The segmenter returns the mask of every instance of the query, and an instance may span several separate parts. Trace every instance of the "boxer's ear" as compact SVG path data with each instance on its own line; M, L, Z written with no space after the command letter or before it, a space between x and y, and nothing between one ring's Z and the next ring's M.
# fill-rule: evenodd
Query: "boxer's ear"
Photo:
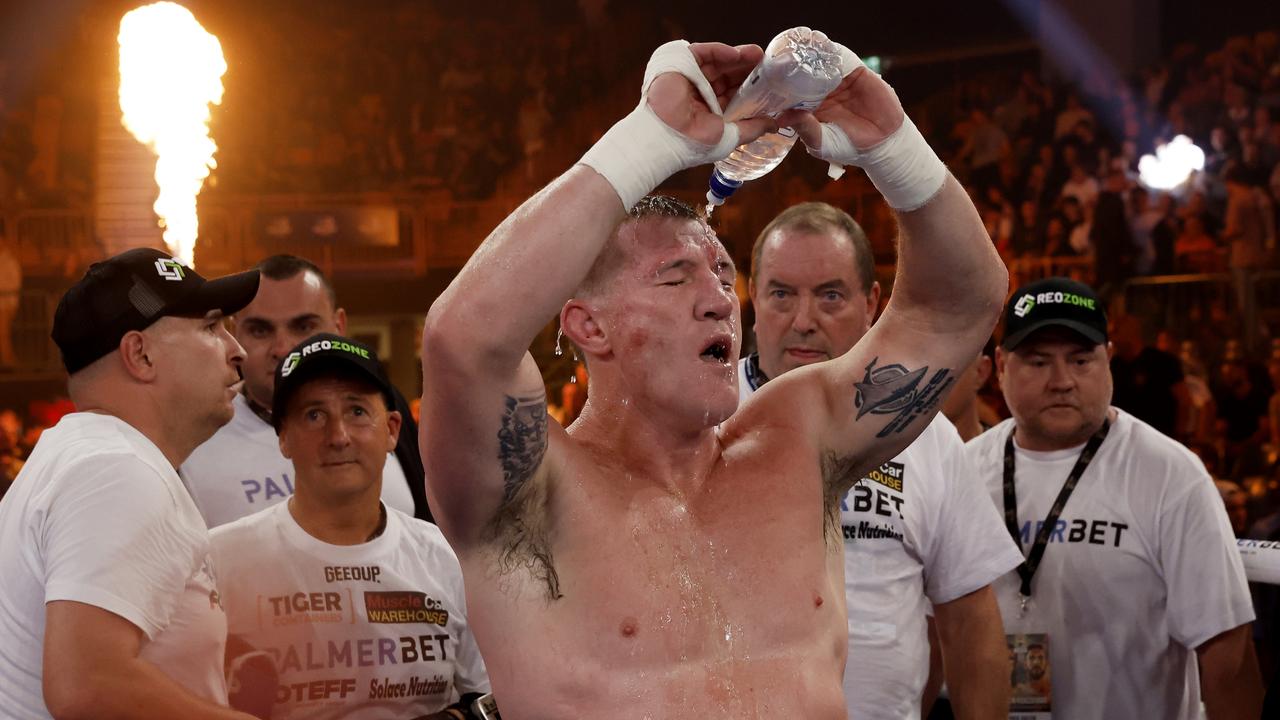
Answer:
M612 355L612 348L605 329L599 320L596 309L585 301L575 298L570 300L561 308L560 325L562 331L578 350L587 356L606 359Z

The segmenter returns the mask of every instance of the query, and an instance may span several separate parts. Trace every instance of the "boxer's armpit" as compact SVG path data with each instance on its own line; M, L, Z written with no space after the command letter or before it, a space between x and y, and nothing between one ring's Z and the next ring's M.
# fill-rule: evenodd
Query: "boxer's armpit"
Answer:
M489 525L489 539L496 551L497 569L500 573L527 572L544 587L548 601L559 599L562 595L547 535L546 506L548 499L547 483L533 481L545 456L549 441L545 392L520 396L506 396L500 429L498 433L500 462L504 480L503 500Z
M861 420L868 415L889 415L893 416L875 436L882 439L903 432L921 417L927 420L938 407L946 391L955 379L952 368L940 368L932 370L927 366L911 370L900 364L880 364L878 355L867 364L862 380L854 382L856 414L855 421Z
M545 454L547 446L547 407L545 393L515 397L506 396L500 429L498 433L499 455L504 481L503 506L511 505L521 488L536 472Z

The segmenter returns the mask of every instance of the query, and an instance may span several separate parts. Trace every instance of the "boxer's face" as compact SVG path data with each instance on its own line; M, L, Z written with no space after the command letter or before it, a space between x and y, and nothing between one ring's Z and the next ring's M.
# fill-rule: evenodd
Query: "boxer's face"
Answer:
M600 320L608 336L611 357L626 385L624 396L693 417L704 418L707 425L721 422L737 408L737 360L740 352L739 305L733 288L736 274L732 260L713 232L701 221L679 218L646 218L622 227L616 241L627 259L612 281Z
M755 329L761 369L767 377L775 377L798 367L838 357L849 350L869 330L878 304L879 290L877 283L870 289L862 287L852 242L842 231L816 233L801 229L780 228L771 233L761 249L755 279L751 284L751 295L756 314Z

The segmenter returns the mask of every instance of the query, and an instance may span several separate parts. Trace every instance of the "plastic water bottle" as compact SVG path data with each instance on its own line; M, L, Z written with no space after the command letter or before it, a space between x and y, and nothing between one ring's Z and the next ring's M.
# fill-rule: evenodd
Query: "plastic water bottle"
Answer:
M724 112L724 120L731 121L767 115L774 118L790 109L814 110L842 81L850 52L821 32L803 26L781 32L770 43L760 64L754 68ZM709 182L708 211L719 205L745 182L765 175L780 163L796 142L797 134L790 128L783 128L735 149L727 158L716 163Z

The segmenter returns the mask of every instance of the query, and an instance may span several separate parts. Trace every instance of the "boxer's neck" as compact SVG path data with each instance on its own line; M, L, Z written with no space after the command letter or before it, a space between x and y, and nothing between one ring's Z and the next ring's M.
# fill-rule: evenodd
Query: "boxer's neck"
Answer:
M710 474L720 456L721 445L715 427L708 427L696 432L677 433L669 424L655 421L639 412L614 412L593 407L589 400L580 418L571 428L570 436L588 451L600 457L601 463L647 483L663 487L673 494L682 495L696 491Z

